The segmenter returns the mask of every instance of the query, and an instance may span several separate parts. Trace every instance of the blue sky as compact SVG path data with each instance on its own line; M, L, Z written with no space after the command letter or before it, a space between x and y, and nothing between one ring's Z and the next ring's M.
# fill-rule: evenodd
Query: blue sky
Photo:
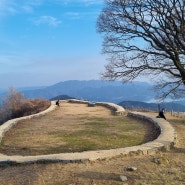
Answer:
M104 71L105 60L105 56L101 54L102 37L96 32L96 22L103 5L103 0L0 0L0 83L0 88L7 88L11 86L17 87L52 85L60 81L73 80L81 80L100 79L100 73Z

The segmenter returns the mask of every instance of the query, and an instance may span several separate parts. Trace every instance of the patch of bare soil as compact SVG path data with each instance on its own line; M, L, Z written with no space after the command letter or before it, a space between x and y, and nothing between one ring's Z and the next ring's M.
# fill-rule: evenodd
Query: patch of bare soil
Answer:
M0 185L69 185L121 185L125 184L132 185L185 185L185 136L184 132L185 128L185 123L177 123L174 118L171 123L175 128L177 132L177 143L174 149L168 152L161 152L155 155L139 156L123 156L117 157L110 159L91 162L77 163L63 164L59 163L51 164L33 164L27 165L9 166L5 166L0 168ZM120 179L120 175L124 175L127 177L127 181L123 182ZM134 171L126 170L128 166L129 167L135 167L138 169Z

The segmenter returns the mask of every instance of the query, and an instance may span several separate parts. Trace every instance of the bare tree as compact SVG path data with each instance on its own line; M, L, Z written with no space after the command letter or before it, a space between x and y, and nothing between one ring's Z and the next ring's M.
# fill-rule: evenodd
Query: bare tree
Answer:
M23 94L19 92L18 92L12 87L11 87L8 89L7 96L3 98L3 106L6 113L6 117L10 119L11 118L19 117L21 109L21 107L26 101L26 100Z
M97 30L104 36L103 49L103 53L108 55L108 63L105 67L105 71L103 74L103 79L112 80L120 79L124 82L128 82L143 76L149 79L156 80L156 87L161 90L161 94L165 97L168 95L174 95L176 96L184 92L185 78L185 0L105 0L105 6L102 10L97 22Z
M50 101L49 101L42 99L26 99L22 93L16 91L16 90L14 87L10 87L7 92L7 93L3 99L2 100L2 104L0 104L0 125L4 123L6 121L10 119L16 118L18 117L25 116L38 113L46 109L50 106Z

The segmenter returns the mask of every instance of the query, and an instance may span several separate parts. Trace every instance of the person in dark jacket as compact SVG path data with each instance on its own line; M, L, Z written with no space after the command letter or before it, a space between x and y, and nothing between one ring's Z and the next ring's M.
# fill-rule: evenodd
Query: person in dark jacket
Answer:
M58 99L56 102L57 107L58 106L59 106L60 103Z
M160 118L164 118L166 121L166 118L164 114L165 112L165 108L162 108L162 109L159 113L158 117Z

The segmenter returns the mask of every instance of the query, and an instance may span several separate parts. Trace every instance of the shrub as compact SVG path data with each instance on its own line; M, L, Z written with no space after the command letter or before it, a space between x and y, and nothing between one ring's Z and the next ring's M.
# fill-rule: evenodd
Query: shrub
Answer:
M50 101L49 101L42 99L35 99L31 100L28 100L23 103L20 109L22 112L22 116L24 116L34 114L42 111L46 109L50 106Z
M37 113L46 109L50 106L50 101L49 101L42 99L26 99L22 93L18 92L12 87L10 87L6 97L3 98L3 103L0 107L0 124L10 119L16 118Z

